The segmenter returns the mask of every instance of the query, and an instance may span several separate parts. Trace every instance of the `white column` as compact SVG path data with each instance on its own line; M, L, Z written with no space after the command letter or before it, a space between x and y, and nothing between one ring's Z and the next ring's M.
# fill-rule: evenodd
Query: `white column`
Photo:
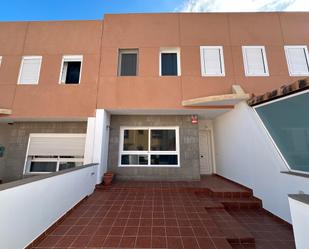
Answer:
M289 197L289 201L291 213L293 228L296 246L297 249L308 249L309 247L309 239L308 235L309 221L309 195L302 194L304 195L292 195ZM296 198L294 197L290 197L292 196L296 196Z
M93 156L92 163L98 163L99 165L97 175L97 184L101 183L103 174L107 171L107 167L108 147L109 139L110 114L103 109L98 109L96 112L96 116L94 126L95 126L94 131L94 137L93 142L94 140L93 149Z
M86 140L85 145L84 160L84 164L88 164L93 163L94 142L95 136L95 124L96 118L94 117L90 117L88 118L87 127Z

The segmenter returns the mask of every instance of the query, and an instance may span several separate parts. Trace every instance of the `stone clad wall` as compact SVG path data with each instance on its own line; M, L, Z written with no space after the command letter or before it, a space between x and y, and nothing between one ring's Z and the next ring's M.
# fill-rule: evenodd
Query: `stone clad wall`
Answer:
M111 117L108 163L108 169L116 172L118 178L127 179L137 179L146 180L150 179L169 180L196 180L200 178L199 151L198 125L191 124L191 116L172 116L168 115L162 116L147 116L137 115L133 116L115 115ZM120 126L179 126L180 156L180 167L118 167L119 145Z
M0 158L0 178L5 182L20 179L23 177L23 173L24 165L28 142L30 132L31 133L86 133L87 126L87 122L17 122L11 125L5 124L0 124L0 144L4 144L6 146L5 155L3 159Z

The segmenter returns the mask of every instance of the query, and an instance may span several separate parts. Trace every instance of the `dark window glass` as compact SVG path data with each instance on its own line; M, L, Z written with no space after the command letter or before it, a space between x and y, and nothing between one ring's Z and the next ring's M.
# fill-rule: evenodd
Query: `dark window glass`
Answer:
M136 76L137 74L137 52L128 53L130 52L122 53L120 51L120 70L119 75L122 76Z
M32 161L30 167L30 172L55 172L57 167L57 162L36 162Z
M126 151L147 151L148 149L148 130L124 130L124 139L123 150Z
M177 64L177 53L161 53L161 75L164 76L176 76L178 75Z
M121 158L121 164L124 165L147 165L148 163L148 156L146 155L122 155Z
M154 151L176 151L176 134L175 130L151 130L151 150Z
M67 63L67 70L65 82L67 84L78 84L79 82L80 73L81 63L80 61L75 61L77 62L64 62Z
M60 162L59 165L59 171L67 169L76 167L81 166L82 166L82 163L80 162Z
M178 163L178 156L176 155L151 155L151 165L177 165Z
M293 170L309 172L309 117L308 113L309 101L309 93L305 93L300 95L299 95L261 106L256 108L257 112L281 153L289 165Z

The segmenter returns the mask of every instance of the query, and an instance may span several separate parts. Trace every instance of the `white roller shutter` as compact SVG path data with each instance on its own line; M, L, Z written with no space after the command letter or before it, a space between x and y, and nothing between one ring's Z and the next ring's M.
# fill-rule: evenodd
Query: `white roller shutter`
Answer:
M23 58L20 70L19 79L18 83L21 84L38 84L39 79L39 75L41 66L42 58L41 56L30 56L28 57L23 57Z
M225 74L224 70L223 49L221 46L202 46L200 49L201 54L201 58L202 76L224 76Z
M32 155L41 156L79 156L84 157L85 142L86 134L30 134L28 152L28 156L34 156Z
M266 58L265 48L261 46L257 47L258 46L243 46L243 54L245 70L246 76L267 76L268 74L268 67L267 63Z
M308 54L307 47L305 46L285 46L285 51L288 64L289 70L291 76L297 76L308 75L309 73Z

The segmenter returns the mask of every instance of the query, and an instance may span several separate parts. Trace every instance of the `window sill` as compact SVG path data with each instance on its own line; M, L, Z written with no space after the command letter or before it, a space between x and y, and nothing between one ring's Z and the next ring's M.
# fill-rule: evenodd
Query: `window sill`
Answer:
M302 173L289 171L281 171L281 173L290 175L302 177L307 178L309 178L309 174Z

